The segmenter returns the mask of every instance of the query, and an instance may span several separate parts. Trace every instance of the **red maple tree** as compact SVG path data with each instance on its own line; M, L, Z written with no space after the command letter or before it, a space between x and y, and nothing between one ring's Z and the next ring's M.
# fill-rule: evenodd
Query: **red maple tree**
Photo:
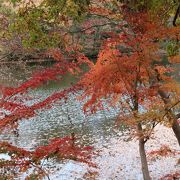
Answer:
M35 74L27 81L22 84L18 87L5 87L1 86L2 96L0 100L1 111L1 115L0 128L2 134L4 130L5 131L15 131L18 126L18 122L23 119L28 119L37 115L37 110L40 110L50 108L53 103L60 100L66 100L69 93L74 93L82 88L79 84L78 84L71 87L58 92L54 93L42 101L29 106L25 103L28 99L27 94L29 90L34 89L38 87L51 80L59 82L65 74L69 72L75 74L79 73L81 71L79 67L82 63L86 63L87 59L82 54L78 54L77 59L77 63L64 59L60 51L56 49L52 49L48 51L48 55L50 55L58 62L50 68L47 68ZM38 147L33 151L28 151L22 148L17 147L7 142L0 142L0 152L9 154L12 160L2 160L0 164L0 168L9 167L16 167L16 174L27 171L30 168L34 167L38 173L38 177L48 176L48 174L42 169L41 164L41 160L46 159L54 157L58 158L62 160L67 159L71 159L93 165L90 161L90 151L93 149L89 146L84 146L80 144L76 143L76 139L72 133L70 137L56 138L51 140L47 146L42 146ZM89 60L89 66L91 63Z

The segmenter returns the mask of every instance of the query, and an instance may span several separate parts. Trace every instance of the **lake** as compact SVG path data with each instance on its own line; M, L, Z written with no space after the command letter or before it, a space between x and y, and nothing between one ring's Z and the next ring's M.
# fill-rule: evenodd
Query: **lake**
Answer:
M48 140L55 137L59 137L70 136L73 132L77 140L84 144L88 145L92 145L96 141L100 139L103 141L107 140L112 134L116 136L124 127L115 128L115 118L118 113L118 109L111 108L107 111L99 111L95 114L89 115L84 114L83 110L83 102L80 102L75 95L69 93L69 97L66 102L54 104L50 109L46 109L37 113L37 116L29 119L25 119L19 122L18 130L14 133L7 133L0 136L1 140L11 141L14 145L28 149L32 150L37 146L47 144ZM46 98L53 93L64 89L65 88L69 87L71 83L75 83L78 79L71 75L67 74L61 82L51 82L35 90L29 92L29 94L35 99L26 103L32 104ZM10 74L9 78L4 80L3 78L0 79L1 83L7 85L16 86L20 82L24 81L29 78L32 71L33 71L33 67L27 67L23 69L18 66L6 69L6 73ZM78 96L80 96L82 92L78 92ZM39 70L43 67L38 67Z

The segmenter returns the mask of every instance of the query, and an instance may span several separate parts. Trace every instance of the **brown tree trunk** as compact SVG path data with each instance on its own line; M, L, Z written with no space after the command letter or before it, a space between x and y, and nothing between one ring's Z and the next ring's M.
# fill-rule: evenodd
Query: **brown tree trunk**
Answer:
M180 147L180 124L179 126L177 119L178 121L178 117L175 116L171 109L169 110L168 108L167 110L169 114L169 121L171 122L172 119L172 129L178 141ZM170 102L169 95L164 91L163 90L159 90L158 92L161 97L163 100L165 104L171 103Z
M141 164L143 175L144 180L148 180L152 179L150 177L148 166L146 154L145 149L145 143L144 138L142 134L142 127L140 123L138 124L139 140L139 149L141 160Z
M144 136L141 122L140 121L137 125L137 130L139 138L139 150L141 161L141 167L143 175L143 179L145 180L149 180L151 179L150 176L149 172L147 159L145 149L145 144L147 140L145 140ZM139 110L138 95L137 91L139 78L140 67L140 63L139 65L136 78L135 85L134 103L134 111L133 113L135 118L137 118L137 114Z
M174 120L172 126L173 131L178 141L180 147L180 127L177 121L178 120Z

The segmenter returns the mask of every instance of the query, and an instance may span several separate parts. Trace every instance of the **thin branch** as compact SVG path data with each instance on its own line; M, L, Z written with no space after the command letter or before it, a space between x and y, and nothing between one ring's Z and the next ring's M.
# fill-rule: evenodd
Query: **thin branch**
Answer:
M110 23L99 24L93 25L89 27L82 29L81 29L74 31L68 31L68 33L81 33L93 28L100 27L108 25L113 25L111 24L115 25L119 25L113 22L108 22Z
M151 129L148 135L144 141L145 144L149 139L149 138L151 135L154 129L159 123L160 122L153 122L152 128ZM155 119L154 118L154 120L155 120Z
M32 162L29 163L36 168L37 168L47 176L48 180L50 180L50 178L48 174L47 174L45 170L44 170L40 167L36 165Z
M173 20L173 26L177 26L176 23L176 21L178 17L180 14L180 2L179 4L174 17Z
M171 109L180 103L180 100L178 101L170 107L171 108L166 109L166 113L164 114L162 118L163 118L167 115L170 110L171 112Z

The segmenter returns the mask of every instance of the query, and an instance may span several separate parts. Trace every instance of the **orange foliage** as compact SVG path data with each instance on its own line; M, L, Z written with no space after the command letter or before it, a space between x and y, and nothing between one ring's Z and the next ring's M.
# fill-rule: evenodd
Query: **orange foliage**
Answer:
M139 106L146 108L146 104L150 104L159 103L160 99L158 99L158 91L161 86L165 86L166 82L174 82L173 79L166 74L174 70L163 64L161 56L161 50L160 42L168 38L177 38L178 30L177 28L169 28L165 27L157 21L152 20L146 12L136 13L127 13L125 8L124 13L124 18L129 26L128 30L126 27L120 26L122 31L120 33L116 33L111 37L104 41L98 56L97 62L83 78L82 78L80 83L83 85L85 90L83 98L87 97L91 97L84 106L85 111L89 110L92 112L96 111L98 108L102 108L105 98L110 105L120 103L125 105L124 101L129 102L129 112L131 112L134 107L134 101L138 101Z
M174 70L163 64L160 51L161 49L160 42L169 39L174 39L179 40L179 28L164 27L156 18L155 22L146 12L141 12L135 13L127 10L125 6L122 6L123 18L123 22L119 22L118 26L121 32L108 32L109 37L104 41L98 54L97 62L94 64L84 55L77 51L81 50L81 46L77 44L71 46L67 46L64 54L57 49L50 49L48 54L57 61L53 66L33 75L31 79L16 88L0 87L0 91L2 91L2 96L0 99L0 105L2 109L9 110L11 114L7 114L0 112L2 116L0 119L0 130L3 130L9 126L16 128L20 119L32 117L36 115L36 111L43 108L51 107L51 104L61 99L67 99L68 93L79 90L83 87L84 93L80 99L89 98L83 107L85 111L95 112L99 109L104 109L104 100L111 106L118 106L121 111L120 116L123 120L129 122L133 125L139 122L148 120L154 122L161 115L165 117L158 105L164 108L167 108L161 105L162 102L158 95L159 88L165 88L170 92L176 94L178 98L179 92L177 84L172 77L167 74ZM12 156L12 161L6 162L0 166L18 166L23 167L23 171L27 170L33 163L38 164L41 159L47 158L55 155L61 159L72 159L89 163L89 147L74 146L71 138L60 138L52 140L47 146L42 146L37 148L31 152L11 145L5 142L0 142L0 152L4 153L8 153ZM81 72L80 66L84 63L88 64L91 70L84 75L78 84L62 91L53 94L42 101L31 106L27 106L22 103L17 102L15 98L22 100L24 95L30 89L36 88L51 80L62 80L62 76L69 72L75 75ZM118 19L112 9L96 6L90 6L89 12L101 16L106 16L107 18ZM173 152L165 146L164 148L150 154L168 155ZM169 63L178 62L178 56L174 57L170 57ZM65 35L64 39L70 41L69 37ZM108 1L101 0L100 4ZM143 110L147 112L142 116ZM139 112L140 107L142 112Z
M159 157L162 157L173 156L177 154L178 154L180 153L173 150L169 149L171 148L166 145L163 145L160 149L152 151L148 153L148 157L149 159L154 160Z

